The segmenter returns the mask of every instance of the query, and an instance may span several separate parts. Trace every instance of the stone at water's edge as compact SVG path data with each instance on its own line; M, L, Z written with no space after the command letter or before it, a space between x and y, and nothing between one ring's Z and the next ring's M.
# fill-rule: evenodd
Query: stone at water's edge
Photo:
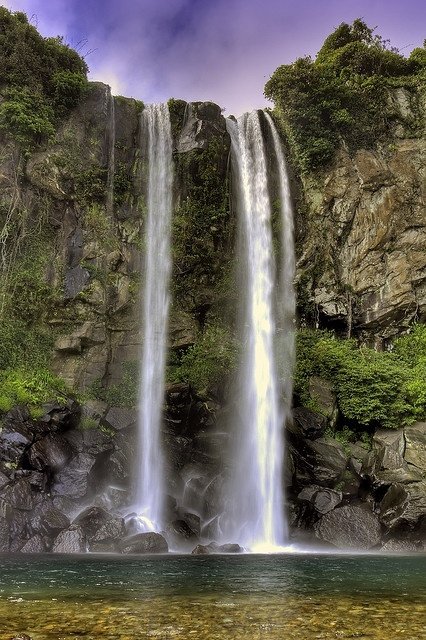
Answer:
M322 540L342 549L365 550L371 549L379 545L381 541L381 527L378 517L372 513L367 505L349 505L337 508L323 516L314 526L315 533L318 539Z
M66 554L71 553L84 553L86 550L86 546L85 537L83 531L80 527L75 527L71 526L68 530L65 530L60 533L54 542L52 551L55 553L62 553Z
M166 540L161 534L152 532L143 533L137 534L121 541L119 546L122 553L125 554L138 554L161 553L168 553L168 545Z

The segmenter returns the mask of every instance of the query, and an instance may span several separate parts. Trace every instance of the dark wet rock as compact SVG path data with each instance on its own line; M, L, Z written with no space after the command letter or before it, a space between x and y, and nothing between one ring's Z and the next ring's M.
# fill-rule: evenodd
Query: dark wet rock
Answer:
M345 451L341 443L329 437L324 437L314 440L305 440L300 448L296 448L292 443L291 448L292 455L295 462L295 472L296 480L299 485L314 484L329 487L333 487L342 477L348 463L349 456Z
M29 447L33 440L33 434L28 426L24 424L19 424L9 427L5 427L0 434L0 459L5 462L10 462L17 465L21 464L25 452Z
M381 551L393 553L397 553L416 552L420 550L417 544L409 540L390 539L385 542L381 548Z
M82 291L90 279L90 273L85 269L78 265L66 271L65 277L64 290L64 295L65 299L70 299L75 298L76 295Z
M43 539L38 533L36 535L29 539L20 550L21 553L42 553L46 551L46 547Z
M52 551L55 553L62 553L66 554L71 553L84 553L86 550L86 543L83 531L79 526L75 527L71 526L70 528L61 532L54 541Z
M339 507L326 514L314 525L315 535L321 540L343 549L370 549L377 546L381 541L381 529L378 517L370 509L368 505L348 505Z
M31 526L32 530L48 537L55 537L63 530L68 528L70 524L70 519L50 502L45 502L37 510L36 514L31 521Z
M49 423L48 428L51 431L65 432L78 426L80 419L81 407L74 399L69 399L66 404L50 403L43 405L45 416Z
M338 413L337 406L337 401L333 385L330 381L313 375L309 380L308 386L309 394L312 400L316 405L320 413L327 418L330 424L334 425L336 421Z
M110 436L106 434L99 429L86 429L83 433L83 447L85 452L90 454L96 456L103 452L113 450L113 444Z
M67 467L55 474L52 490L52 494L58 496L63 496L74 499L83 497L88 493L89 483L89 478L91 470L96 461L94 457L85 453L81 453L73 458Z
M191 552L192 555L209 555L212 553L212 549L207 545L204 545L198 544Z
M33 468L42 471L46 469L54 471L61 469L66 465L73 455L73 449L67 440L60 435L55 434L46 436L32 445L29 451L28 457L30 463Z
M0 552L8 552L9 550L10 528L8 520L5 518L0 516Z
M323 434L327 425L327 421L325 417L306 408L302 407L296 407L293 412L293 425L289 426L289 430L306 438L311 439L315 439L321 437Z
M2 493L2 498L12 506L17 509L28 511L32 510L34 505L33 496L30 483L25 479L21 479L16 482L7 486Z
M123 537L125 531L123 518L112 514L101 508L96 506L92 506L85 509L75 518L72 524L79 527L83 530L85 537L89 544L89 549L101 551L110 550L114 543ZM92 549L93 544L96 548Z
M201 521L199 516L195 514L187 512L183 514L183 519L194 533L195 535L199 537L200 533L201 525Z
M134 456L137 445L137 435L134 428L129 428L115 434L113 439L114 451L105 458L105 468L104 477L108 478L110 482L124 489L129 482L134 461Z
M405 429L405 436L406 446L404 456L406 462L421 470L421 472L426 476L426 422L418 422Z
M306 501L310 503L318 513L325 514L332 510L339 505L342 500L342 493L331 489L326 489L316 485L312 485L304 488L297 496L298 500Z
M358 468L361 468L363 460L367 458L369 451L367 447L362 443L362 442L358 441L354 443L350 442L347 444L349 452L353 459L357 461L361 466Z
M227 543L217 547L217 552L222 553L232 554L239 553L243 553L244 549L239 545L235 543Z
M196 534L184 520L176 520L166 527L165 535L170 542L172 547L175 547L179 549L185 549L189 547L193 547L194 542L197 538Z
M10 482L10 478L0 471L0 490L2 489Z
M111 486L105 488L103 492L96 499L96 506L99 506L107 510L118 510L124 507L129 506L131 499L131 495L127 490Z
M161 534L152 532L147 532L145 533L140 533L125 539L120 542L119 548L123 554L138 554L161 553L168 553L168 545L166 540Z
M390 530L407 528L412 529L426 523L426 481L409 484L395 484L389 487L380 504L380 520Z
M373 440L373 447L376 449L388 449L398 454L402 457L404 453L405 446L403 429L379 429L374 433Z
M119 407L111 407L105 416L103 417L102 422L103 425L116 431L120 431L128 428L136 424L137 420L137 413L136 411Z
M44 491L46 487L47 482L47 478L45 474L41 472L37 471L29 470L19 470L14 472L13 477L14 480L25 479L29 482L30 485L40 491Z

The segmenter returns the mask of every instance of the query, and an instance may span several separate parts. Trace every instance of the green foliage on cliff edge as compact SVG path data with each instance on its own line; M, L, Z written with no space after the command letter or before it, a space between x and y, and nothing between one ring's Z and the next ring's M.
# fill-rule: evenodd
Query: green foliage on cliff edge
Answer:
M411 333L396 340L391 351L379 352L367 347L357 348L355 341L338 339L328 332L303 329L297 333L297 352L295 378L295 392L302 404L309 406L311 402L308 386L310 376L319 376L333 382L339 408L344 418L355 422L362 426L382 426L388 428L397 428L426 418L426 325L416 325Z
M87 66L83 59L60 38L43 38L33 26L29 24L25 14L21 12L13 13L0 6L0 94L2 98L0 105L0 128L14 136L25 149L42 142L52 136L59 121L63 117L76 105L87 86Z
M370 148L389 134L395 114L389 98L389 89L401 86L409 90L424 81L426 65L426 48L416 48L407 60L362 21L358 19L351 25L343 23L326 39L315 60L308 57L298 59L292 64L280 66L265 85L265 95L275 103L276 114L283 125L300 168L305 171L318 169L329 162L343 138L350 150L361 148Z

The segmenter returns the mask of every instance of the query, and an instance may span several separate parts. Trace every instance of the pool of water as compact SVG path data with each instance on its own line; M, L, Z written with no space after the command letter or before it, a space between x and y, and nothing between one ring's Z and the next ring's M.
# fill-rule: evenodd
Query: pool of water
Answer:
M426 556L328 555L281 555L116 557L112 556L0 556L0 640L9 640L18 633L27 633L34 640L90 640L107 639L132 640L144 638L213 640L234 639L327 640L342 638L425 640L426 636Z

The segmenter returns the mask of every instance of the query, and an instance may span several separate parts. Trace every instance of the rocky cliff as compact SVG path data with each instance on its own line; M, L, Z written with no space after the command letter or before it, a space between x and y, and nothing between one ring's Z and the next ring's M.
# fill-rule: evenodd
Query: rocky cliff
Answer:
M14 130L0 128L0 220L1 316L0 551L165 551L165 540L154 537L127 540L134 532L132 520L116 514L130 505L136 434L137 379L141 345L140 302L143 265L147 154L141 102L112 95L108 86L90 82L74 108L61 117L49 140L25 147ZM298 350L294 420L287 425L288 449L286 468L287 507L293 537L348 548L419 549L426 538L426 452L424 334L417 333L412 347L395 344L396 356L386 350L381 360L369 345L379 350L392 346L392 339L425 320L426 297L425 188L424 91L417 87L388 92L394 120L386 138L366 148L354 148L341 136L331 160L314 169L302 170L279 110L274 114L288 152L295 211L299 326L333 330L333 337L306 336L308 350ZM233 329L239 285L235 278L235 217L229 139L224 118L218 105L169 100L174 149L173 278L163 438L167 452L168 526L165 535L170 545L188 549L218 536L223 496L222 487L232 462L226 455L232 409L228 392L239 347ZM271 158L269 164L270 187L276 200L277 178ZM338 341L334 336L355 336L364 349ZM417 350L417 361L402 357ZM347 402L352 389L357 405Z

